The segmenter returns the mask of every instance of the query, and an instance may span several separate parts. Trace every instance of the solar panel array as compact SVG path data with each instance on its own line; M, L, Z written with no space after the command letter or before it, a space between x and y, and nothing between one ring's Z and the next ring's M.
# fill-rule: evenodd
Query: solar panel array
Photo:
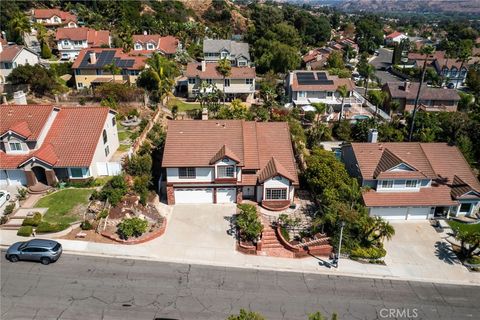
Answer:
M111 50L106 50L96 54L97 61L93 66L102 68L111 63L114 62L116 66L122 68L126 68L133 67L135 60L129 59L123 60L115 56L115 51ZM92 65L90 62L90 51L87 51L79 67L91 67Z
M325 72L316 72L316 79L314 73L315 72L301 72L296 74L298 83L301 85L330 85L334 84L333 80L329 80Z

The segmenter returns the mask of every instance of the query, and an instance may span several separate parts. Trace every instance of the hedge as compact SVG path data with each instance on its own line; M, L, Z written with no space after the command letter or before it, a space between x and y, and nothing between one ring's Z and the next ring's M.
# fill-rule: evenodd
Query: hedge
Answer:
M21 226L17 232L18 237L19 236L28 237L33 233L33 227L31 226Z
M41 233L58 232L63 230L69 227L69 224L64 224L60 223L58 224L54 224L47 222L43 221L45 222L42 222L37 226L36 231L37 233Z
M366 248L359 247L354 249L353 249L350 254L351 257L354 258L374 259L378 259L384 257L386 254L386 250L383 248L374 247Z
M22 226L37 226L41 223L42 217L41 213L37 212L35 212L32 218L25 218L22 223Z

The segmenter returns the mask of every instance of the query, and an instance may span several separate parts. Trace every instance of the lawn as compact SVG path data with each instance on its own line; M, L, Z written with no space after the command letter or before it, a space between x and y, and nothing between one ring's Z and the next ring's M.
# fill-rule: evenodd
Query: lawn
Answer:
M44 216L45 221L53 223L70 223L79 220L79 216L72 212L75 207L79 205L87 205L93 189L65 189L46 196L40 199L37 203L35 207L49 208L48 209Z
M176 105L178 107L178 111L180 112L184 112L189 110L200 109L200 104L198 103L187 103L183 101L179 100L175 98L170 98L170 100L168 103L168 105L170 109L174 106Z
M118 133L118 137L119 141L124 141L128 139L129 137L130 139L131 133L128 131L119 131Z
M452 229L454 229L458 228L462 231L475 232L480 232L480 223L476 224L468 224L455 221L451 220L453 221L448 221L448 222Z

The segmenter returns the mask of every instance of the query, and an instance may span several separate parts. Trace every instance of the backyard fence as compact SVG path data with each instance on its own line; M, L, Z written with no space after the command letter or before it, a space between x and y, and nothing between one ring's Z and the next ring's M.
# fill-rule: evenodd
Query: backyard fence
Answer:
M122 166L121 163L117 162L98 162L96 163L97 167L97 172L99 176L114 176L120 174L122 170Z

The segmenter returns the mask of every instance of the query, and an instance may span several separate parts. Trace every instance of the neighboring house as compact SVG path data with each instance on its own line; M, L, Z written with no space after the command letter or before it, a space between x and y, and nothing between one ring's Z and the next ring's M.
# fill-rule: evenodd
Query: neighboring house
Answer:
M408 36L407 36L401 32L395 31L385 36L384 42L385 40L385 45L394 45L395 43L399 44L402 40L407 39L408 39Z
M238 67L232 66L231 69L230 76L226 77L225 82L222 75L217 70L218 63L207 63L203 61L200 63L188 63L185 75L188 79L188 98L193 99L197 97L200 90L212 90L212 88L204 88L205 85L215 86L219 90L223 92L224 86L227 98L230 99L238 98L244 101L249 101L253 100L255 89L255 79L256 75L254 67Z
M110 32L106 30L99 30L83 27L81 28L61 28L57 29L55 38L57 43L57 48L60 54L60 59L75 59L79 54L82 49L86 48L111 47L111 41Z
M379 216L389 220L424 220L435 217L462 216L474 216L480 210L480 183L460 151L457 147L442 143L397 142L399 143L355 143L347 144L342 147L342 157L347 169L352 176L358 178L362 187L369 187L363 193L363 199L366 206L372 216Z
M70 28L77 28L77 17L73 14L57 9L33 9L33 22L41 24L47 27L57 27L64 26Z
M421 110L432 112L439 111L457 111L457 106L460 98L456 90L452 89L431 87L424 85L421 90L418 106ZM389 82L384 85L382 89L387 95L387 97L385 105L389 105L391 102L395 101L399 103L400 107L396 112L411 112L413 111L418 90L419 84L418 82L412 82L406 81L404 82Z
M133 50L129 53L134 54L150 55L154 52L156 52L169 57L173 56L176 52L182 48L179 40L175 37L171 36L167 36L163 37L157 34L151 35L143 34L145 35L133 35Z
M347 78L339 78L336 76L331 76L325 71L309 71L297 70L289 73L286 80L286 91L290 101L296 106L301 106L308 105L312 103L324 103L330 106L338 106L342 104L342 99L337 91L340 86L345 85L349 93L349 97L346 98L344 102L347 104L359 104L360 102L355 98L353 94L355 86L352 80Z
M468 72L468 68L476 62L480 62L480 57L473 57L462 65L461 61L454 58L447 59L445 58L441 59L437 59L432 63L438 75L443 78L446 85L452 84L456 87L464 85Z
M104 48L93 48L91 49L82 49L72 66L74 74L77 89L88 88L92 86L108 82L113 82L134 84L138 76L145 66L146 57L142 56L131 56L126 54L119 48L114 49ZM105 67L113 63L120 69L120 73L116 75L112 75Z
M199 120L197 121L169 121L162 165L166 170L167 200L169 204L194 203L239 203L243 200L252 200L271 210L281 210L290 206L294 198L294 190L299 184L296 165L288 126L287 122L258 122L239 120Z
M34 65L39 63L39 58L37 54L29 49L23 46L15 45L5 46L0 46L0 84L4 84L6 82L6 78L12 71L12 70L18 66L27 64Z
M331 48L325 47L321 47L323 48L318 48L310 50L309 52L302 56L302 60L307 70L316 70L323 69L326 65L328 59L330 55L334 50Z
M0 185L24 185L31 186L41 183L45 185L54 186L57 182L70 180L77 181L108 174L105 170L108 162L119 146L115 112L106 107L58 107L50 105L0 105L0 171Z
M249 51L249 44L247 43L239 42L231 40L221 40L205 39L203 43L203 48L204 60L207 62L216 62L222 59L226 59L230 60L233 66L241 67L245 67L249 66L251 61Z

